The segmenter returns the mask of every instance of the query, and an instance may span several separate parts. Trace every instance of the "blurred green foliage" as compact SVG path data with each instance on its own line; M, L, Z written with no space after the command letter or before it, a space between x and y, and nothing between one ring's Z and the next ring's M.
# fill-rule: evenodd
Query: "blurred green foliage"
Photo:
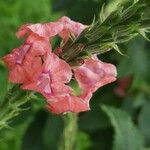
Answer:
M143 146L143 150L148 150L150 146L150 71L150 63L149 59L150 55L149 48L150 50L150 44L142 38L138 37L124 45L119 45L129 57L123 57L113 51L106 54L100 55L100 59L104 61L113 63L117 66L119 78L125 76L131 76L132 81L127 90L126 91L126 95L121 97L115 94L114 89L118 86L117 82L111 84L99 89L94 95L91 101L91 111L80 114L78 122L79 127L79 131L77 134L77 150L125 150L123 149L132 150L137 150L136 145L139 149ZM103 3L107 3L110 1L102 0L31 0L0 0L0 55L1 57L12 50L13 48L18 47L21 41L15 37L15 33L20 25L31 22L33 23L40 22L46 22L56 20L61 16L66 15L77 21L87 24L91 23L94 16L98 16L101 7ZM43 106L42 97L39 97L39 99L27 104L27 110L17 117L10 125L13 129L5 129L0 132L0 150L57 150L62 132L63 128L63 123L62 116L53 115L45 111ZM7 71L3 63L0 61L0 100L2 100L9 85L7 78ZM119 0L112 0L110 4L107 8L109 12L113 9ZM99 105L103 104L107 106L104 112ZM123 144L124 148L119 148L119 143Z

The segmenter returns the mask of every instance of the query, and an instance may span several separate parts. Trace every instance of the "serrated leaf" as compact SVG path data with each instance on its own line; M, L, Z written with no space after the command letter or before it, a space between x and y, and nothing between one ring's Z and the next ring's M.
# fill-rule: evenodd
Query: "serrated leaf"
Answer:
M113 147L113 150L142 150L143 148L143 139L139 131L135 126L132 121L130 116L124 111L123 110L108 106L104 106L104 104L102 107L103 111L107 114L110 119L111 122L114 128L115 132Z

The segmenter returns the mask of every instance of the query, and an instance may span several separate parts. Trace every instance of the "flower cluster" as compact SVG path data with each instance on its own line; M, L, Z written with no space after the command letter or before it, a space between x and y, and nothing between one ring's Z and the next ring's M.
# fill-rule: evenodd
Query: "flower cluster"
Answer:
M72 66L66 61L60 57L60 54L64 52L65 50L62 45L65 45L69 39L71 34L72 35L77 38L80 34L87 26L77 22L75 22L64 16L56 22L52 22L43 24L27 24L22 26L16 34L18 38L26 37L25 42L19 48L15 48L10 54L6 55L3 59L9 69L9 79L11 82L21 84L21 88L27 90L32 90L41 93L46 99L48 111L49 110L52 112L57 114L71 111L76 113L89 110L89 101L91 98L93 93L100 87L116 80L116 69L114 65L102 62L94 55L85 59L81 61L81 64L76 66ZM59 36L62 40L62 44L58 46L57 50L53 51L52 48L52 37ZM81 90L78 94L75 94L74 90L69 83L73 80L76 81Z

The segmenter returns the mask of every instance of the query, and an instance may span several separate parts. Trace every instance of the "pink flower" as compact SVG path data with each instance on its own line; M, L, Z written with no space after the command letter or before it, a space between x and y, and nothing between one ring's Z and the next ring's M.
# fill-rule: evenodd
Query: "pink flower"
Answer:
M48 102L47 108L52 112L57 114L65 112L69 112L69 111L77 113L79 112L86 111L90 110L89 103L90 100L92 96L92 93L96 91L99 87L103 86L116 80L116 69L114 65L106 63L104 63L100 61L95 57L94 57L90 59L86 59L84 64L81 66L74 69L73 68L75 76L75 77L83 91L79 96L76 96L71 93L69 95L69 93L63 96L60 96L52 97L46 101Z
M73 95L73 92L71 88L67 85L66 84L70 82L72 75L71 69L69 65L64 61L58 58L55 54L51 53L45 57L43 66L39 72L37 72L33 78L33 81L27 82L23 84L21 88L23 89L32 90L36 91L40 93L45 97L47 98L47 107L51 112L59 114L60 113L72 111L70 112L76 112L86 111L90 109L89 106L89 101L92 96L92 93L87 91L78 96Z
M117 75L116 71L116 67L115 66L111 64L105 63L99 60L94 56L93 58L85 59L85 63L81 66L80 67L76 67L74 70L75 77L79 84L81 88L85 91L90 89L90 90L92 93L96 91L99 88L103 86L116 80L116 75Z
M40 70L36 72L36 73L33 77L32 81L27 82L22 85L23 90L24 89L33 90L39 92L48 99L49 98L53 97L66 95L66 93L71 93L71 89L70 87L66 85L71 80L72 74L70 66L63 60L59 59L55 54L51 53L47 53L47 55L43 59L44 63Z
M13 52L7 55L3 58L9 69L9 79L14 83L18 83L22 84L21 89L32 90L41 93L47 100L47 108L52 112L57 114L71 111L77 113L82 111L86 111L90 109L89 102L91 98L93 93L100 87L116 80L116 69L114 65L102 62L103 61L98 60L96 56L92 56L92 58L88 58L84 60L79 60L80 66L74 68L66 62L58 57L65 50L61 45L56 48L55 55L53 52L51 46L51 40L53 36L59 35L62 39L64 44L68 41L71 35L77 37L87 26L80 23L72 21L69 17L64 16L56 22L53 22L41 24L27 24L22 26L17 33L16 32L17 37L21 38L27 35L27 38L22 46L13 50ZM72 74L74 76L82 90L79 96L73 93L73 89L68 85L72 78ZM81 47L84 44L80 43Z
M21 38L28 34L29 35L34 33L35 34L41 37L48 38L53 37L58 34L62 37L65 41L68 40L71 33L75 35L73 36L78 36L87 26L84 25L78 22L73 21L69 18L65 16L64 16L57 21L58 22L53 22L41 24L40 23L34 24L26 24L21 26L19 30L16 34L18 38Z
M3 57L4 62L5 62L9 69L9 80L14 83L23 83L27 81L31 81L33 77L33 76L39 69L41 65L42 67L42 56L46 53L51 51L51 46L50 48L49 42L41 38L36 37L35 35L30 35L32 36L29 36L24 44L18 48L14 49L11 53Z
M63 17L59 19L59 22L63 24L63 30L59 33L60 37L62 37L65 42L69 39L70 35L70 34L74 34L75 37L79 36L80 34L87 26L82 24L78 22L73 21L69 18L65 16L63 16Z

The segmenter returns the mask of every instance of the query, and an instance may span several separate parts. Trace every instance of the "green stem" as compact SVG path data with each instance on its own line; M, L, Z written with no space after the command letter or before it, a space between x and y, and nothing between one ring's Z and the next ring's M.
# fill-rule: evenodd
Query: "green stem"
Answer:
M78 129L77 122L78 118L78 114L72 113L68 113L63 117L64 119L64 128L63 135L61 140L61 144L60 145L59 150L75 150L76 148L76 134Z
M6 127L8 127L8 125L12 119L18 115L19 115L19 114L23 109L20 108L21 106L29 101L31 97L30 96L34 93L30 92L30 93L26 91L21 90L19 86L20 85L14 85L6 94L6 95L3 101L0 106L0 130Z

